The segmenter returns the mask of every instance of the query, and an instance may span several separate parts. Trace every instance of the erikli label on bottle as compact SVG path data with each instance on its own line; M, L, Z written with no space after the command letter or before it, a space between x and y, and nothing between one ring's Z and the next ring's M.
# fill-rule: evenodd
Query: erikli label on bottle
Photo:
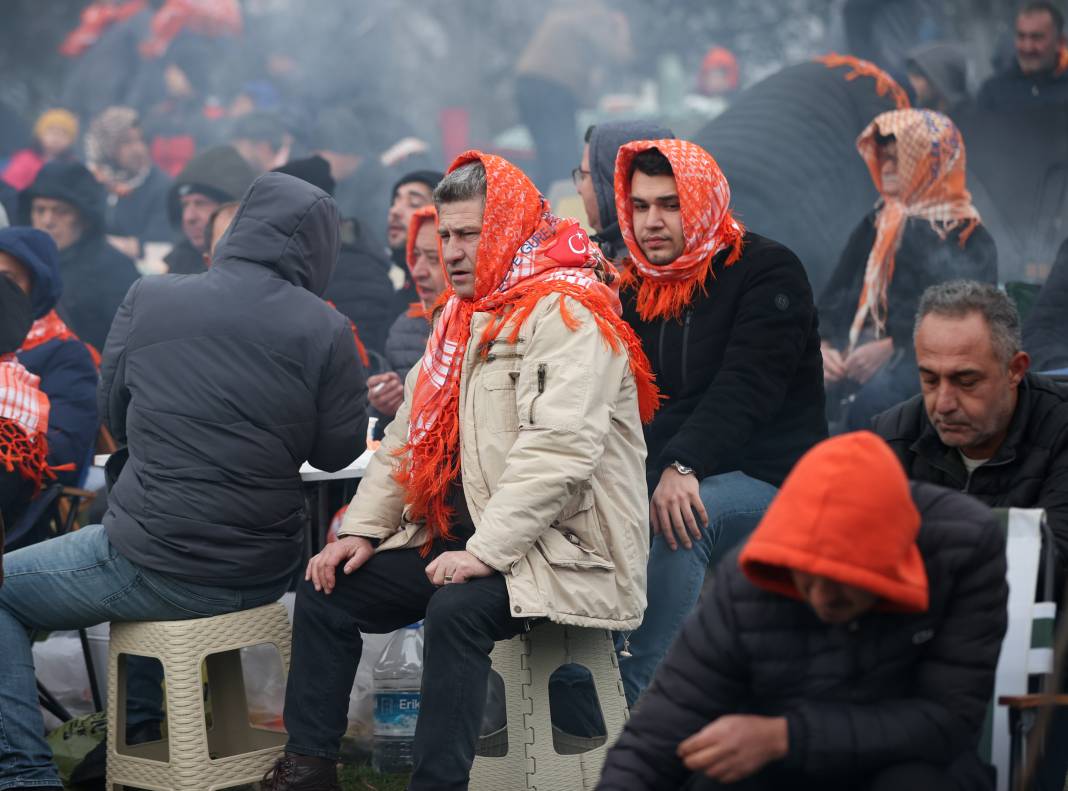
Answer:
M383 691L375 693L374 736L414 736L420 706L420 695L418 691Z

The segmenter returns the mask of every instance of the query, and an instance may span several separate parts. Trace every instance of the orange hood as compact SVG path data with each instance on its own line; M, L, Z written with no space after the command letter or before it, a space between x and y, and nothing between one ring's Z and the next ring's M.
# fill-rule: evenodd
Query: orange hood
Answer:
M923 612L928 607L928 587L925 567L916 542L921 521L902 466L884 441L869 431L841 435L816 445L798 462L739 557L740 568L755 586L800 600L790 572L795 570L821 576L873 593L881 599L879 609L902 612Z

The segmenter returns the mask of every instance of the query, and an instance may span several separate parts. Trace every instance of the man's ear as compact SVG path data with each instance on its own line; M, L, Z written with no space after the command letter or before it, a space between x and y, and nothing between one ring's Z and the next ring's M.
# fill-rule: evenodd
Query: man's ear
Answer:
M1031 359L1028 353L1021 351L1015 354L1010 361L1008 366L1011 384L1015 387L1018 386L1030 368L1031 363Z

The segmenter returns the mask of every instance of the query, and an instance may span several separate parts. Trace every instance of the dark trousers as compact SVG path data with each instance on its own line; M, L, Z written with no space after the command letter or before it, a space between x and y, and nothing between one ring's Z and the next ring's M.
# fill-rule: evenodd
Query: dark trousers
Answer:
M814 778L775 769L768 769L746 780L734 784L724 785L703 776L695 777L685 788L689 791L771 791L788 788L792 791L953 791L957 786L945 769L922 763L916 762L892 766L868 777L843 779Z
M420 710L413 749L413 774L408 789L466 789L485 707L491 652L496 641L512 638L526 627L524 620L511 618L505 579L500 574L437 588L426 578L425 567L441 551L462 549L463 541L441 545L425 559L415 549L379 553L348 577L338 570L337 585L329 596L316 592L310 583L302 583L297 592L294 618L292 660L287 687L284 717L289 737L287 752L336 760L347 723L348 700L362 649L362 633L386 633L424 618L424 658Z
M579 102L573 91L561 83L529 75L520 75L516 80L515 86L517 105L520 118L529 131L535 145L536 157L535 167L531 176L539 190L545 195L554 181L568 179L572 169L579 164L580 154L579 139L576 128L576 115L579 108Z

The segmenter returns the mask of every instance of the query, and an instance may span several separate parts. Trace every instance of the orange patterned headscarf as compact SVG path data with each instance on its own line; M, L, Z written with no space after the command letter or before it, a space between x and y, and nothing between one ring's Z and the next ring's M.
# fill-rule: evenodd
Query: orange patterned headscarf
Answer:
M509 326L509 342L516 341L520 327L543 297L556 293L570 297L590 311L608 345L617 353L627 353L637 386L640 413L644 421L650 420L659 400L650 367L636 335L622 318L613 269L575 220L555 217L532 183L519 169L502 158L470 150L454 160L449 172L474 161L481 162L486 171L487 191L475 270L476 290L472 299L460 299L450 286L438 301L441 308L422 360L412 396L408 441L399 454L404 458L394 477L405 486L410 519L425 520L429 532L424 554L436 538L449 538L451 510L447 495L459 472L459 386L462 366L471 337L471 322L476 311L494 316L477 342L483 350ZM579 326L562 299L559 306L564 323L574 330Z
M616 161L615 180L615 195L621 233L630 253L632 263L624 273L624 287L637 288L637 308L642 321L678 317L699 288L704 291L713 258L722 250L729 250L726 266L732 265L740 258L745 230L729 209L730 189L727 181L713 157L701 147L685 140L664 139L651 141L634 141L621 147ZM673 169L678 193L685 243L683 253L669 265L655 266L647 260L635 238L631 200L631 166L636 155L652 148L659 150L669 161Z
M875 220L876 237L868 259L858 307L850 332L850 349L855 348L866 321L871 319L878 338L885 332L888 288L894 273L895 255L900 244L906 222L911 217L926 219L942 240L954 229L961 227L960 244L964 245L980 219L966 187L966 161L964 144L959 131L950 119L939 113L928 110L904 109L881 114L858 136L857 147L882 198ZM899 193L888 197L884 191L876 137L880 135L896 137Z
M409 274L414 277L413 272L415 257L415 251L416 237L424 223L431 222L436 226L437 222L437 213L435 205L432 204L415 209L410 219L405 249L405 259ZM426 310L421 302L410 303L407 313L411 317L421 316L429 318ZM442 260L439 240L439 261Z

